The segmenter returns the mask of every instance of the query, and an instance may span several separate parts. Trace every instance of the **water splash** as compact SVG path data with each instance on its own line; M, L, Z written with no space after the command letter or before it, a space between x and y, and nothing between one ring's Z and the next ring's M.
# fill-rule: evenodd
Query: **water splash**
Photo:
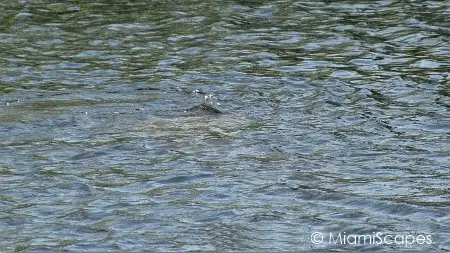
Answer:
M202 100L202 104L205 104L211 106L220 106L220 103L218 101L218 97L211 93L209 94L204 95Z
M216 108L221 105L218 101L218 97L215 95L211 93L206 93L202 91L198 90L194 90L193 93L197 95L198 94L202 95L201 99L200 104L197 105L185 111L185 112L189 112L199 110L210 113L222 113L222 111Z

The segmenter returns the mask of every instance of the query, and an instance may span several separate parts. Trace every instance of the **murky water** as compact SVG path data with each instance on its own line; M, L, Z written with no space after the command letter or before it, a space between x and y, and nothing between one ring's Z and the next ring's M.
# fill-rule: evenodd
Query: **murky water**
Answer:
M367 251L400 250L450 250L450 1L442 1L210 1L70 1L24 0L0 2L0 251L66 250L71 251L204 251L356 250ZM378 233L396 235L431 236L431 240L406 245L399 239L394 243L370 244L330 243L328 235L372 235ZM315 244L311 242L313 232L321 232L325 241Z

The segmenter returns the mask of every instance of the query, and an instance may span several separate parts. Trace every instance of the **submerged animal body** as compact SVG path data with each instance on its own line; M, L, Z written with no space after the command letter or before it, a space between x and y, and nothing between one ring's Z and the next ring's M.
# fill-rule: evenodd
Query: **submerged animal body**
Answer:
M216 108L209 104L203 103L199 105L197 105L191 108L186 110L185 113L193 113L197 111L202 111L206 113L216 114L220 114L223 113L222 111Z
M215 95L210 93L210 94L205 93L198 90L191 92L196 95L199 94L203 95L201 103L190 108L184 111L188 115L209 114L222 114L223 112L215 106L221 105L218 103L218 99Z
M139 132L145 132L156 138L178 139L182 139L186 137L204 138L208 139L213 138L230 138L237 137L239 133L250 125L251 121L246 117L242 115L219 113L215 112L203 111L203 109L196 108L186 113L188 115L170 118L160 118L149 121L135 129Z
M198 139L207 138L207 139L216 138L232 138L236 136L250 124L250 120L245 115L234 112L222 111L219 106L218 98L213 94L195 90L190 92L177 87L177 92L180 96L171 96L171 98L179 102L180 106L180 110L170 111L154 118L135 128L135 132L141 133L150 137L168 139L181 139L194 137ZM189 94L187 101L196 100L197 104L186 109L186 105L182 106L187 94ZM173 107L168 110L175 110Z

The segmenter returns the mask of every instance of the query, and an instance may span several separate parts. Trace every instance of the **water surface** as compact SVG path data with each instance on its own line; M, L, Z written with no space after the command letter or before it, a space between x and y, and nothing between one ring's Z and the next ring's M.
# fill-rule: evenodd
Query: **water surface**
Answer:
M5 251L43 251L47 250L88 251L259 251L354 250L366 251L415 250L450 251L450 197L449 179L450 151L450 2L443 1L140 1L55 2L44 0L25 0L0 3L0 250ZM310 242L312 232L360 234L432 235L432 244L396 245L346 245Z

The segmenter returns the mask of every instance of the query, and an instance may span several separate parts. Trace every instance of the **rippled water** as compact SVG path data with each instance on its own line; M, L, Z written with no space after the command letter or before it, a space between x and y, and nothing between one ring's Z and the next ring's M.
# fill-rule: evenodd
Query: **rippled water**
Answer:
M450 110L450 1L444 1L221 1L69 1L62 3L44 0L0 2L0 251L66 250L71 251L164 251L358 250L365 251L400 250L450 250ZM406 245L355 245L311 242L312 232L358 234L432 235L432 243Z

